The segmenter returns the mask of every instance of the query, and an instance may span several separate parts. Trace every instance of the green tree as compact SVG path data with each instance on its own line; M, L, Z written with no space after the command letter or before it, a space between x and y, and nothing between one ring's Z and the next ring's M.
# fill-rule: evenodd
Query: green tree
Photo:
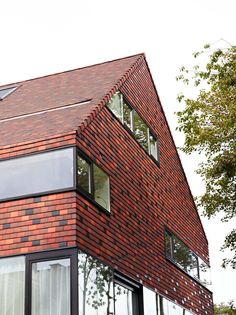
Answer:
M236 315L236 309L234 305L234 303L235 302L231 301L230 302L226 304L224 303L222 303L214 305L214 314L217 315Z
M208 52L208 60L202 70L199 64L195 66L191 71L183 66L177 79L187 85L193 85L197 91L197 95L194 99L183 94L178 96L178 100L185 104L184 110L177 112L179 125L178 129L184 133L185 137L185 142L183 148L184 153L191 154L192 152L205 153L205 158L198 170L206 185L206 192L200 197L196 199L199 206L203 207L205 215L210 218L218 213L222 213L222 221L226 222L236 217L236 46L232 46L227 49L218 49L212 52L209 51L210 45L206 45L202 51L194 54L194 58L198 58ZM236 229L233 229L226 237L222 249L228 249L232 252L233 256L223 260L223 267L229 264L232 268L236 268Z

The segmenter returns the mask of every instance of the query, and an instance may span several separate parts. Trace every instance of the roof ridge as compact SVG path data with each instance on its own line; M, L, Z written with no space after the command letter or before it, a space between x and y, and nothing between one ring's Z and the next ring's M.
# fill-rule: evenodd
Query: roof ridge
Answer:
M43 75L38 77L36 77L29 79L24 80L6 84L0 85L0 89L10 87L17 84L21 84L27 82L45 78L58 75L75 71L93 67L105 64L127 59L137 56L145 56L145 54L143 53L140 53L136 54L128 56L106 61L100 63L96 63L91 65L84 66L77 68L63 71L54 73L52 74Z
M86 118L85 123L81 124L77 129L77 135L79 131L80 132L81 132L86 128L87 128L94 118L99 114L111 97L120 87L130 76L136 69L143 59L144 61L145 59L145 55L143 52L142 54L134 55L135 56L139 56L129 67L117 81L110 89L111 90L107 91L96 107L88 117Z

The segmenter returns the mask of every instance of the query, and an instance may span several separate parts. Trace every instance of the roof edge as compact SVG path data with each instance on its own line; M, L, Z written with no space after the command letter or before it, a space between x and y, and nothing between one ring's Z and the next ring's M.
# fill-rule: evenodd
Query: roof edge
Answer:
M91 65L84 66L77 68L72 69L59 72L57 72L50 74L40 76L29 79L24 80L11 83L7 83L2 85L0 85L0 89L10 87L17 84L21 84L25 82L33 81L35 80L49 77L71 72L88 68L114 62L121 60L132 58L136 56L144 56L144 53L140 53L136 54L124 57L118 58L111 60L93 64Z

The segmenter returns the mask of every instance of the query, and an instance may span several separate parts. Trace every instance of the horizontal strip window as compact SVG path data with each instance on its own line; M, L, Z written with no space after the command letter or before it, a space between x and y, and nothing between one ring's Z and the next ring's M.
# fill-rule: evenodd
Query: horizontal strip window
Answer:
M45 152L37 154L34 154L22 157L18 157L0 161L0 200L11 199L38 194L44 194L53 191L60 191L66 189L72 189L74 186L74 178L73 147Z
M77 154L77 186L79 191L80 191L104 209L110 212L110 191L109 176L99 167L89 159L81 153L79 151Z
M113 96L109 102L108 102L107 106L112 112L122 123L126 127L131 130L135 138L147 153L151 156L157 161L159 162L159 145L158 140L152 133L150 129L140 116L125 100L123 96L120 92L116 92Z
M143 287L143 299L144 311L144 315L174 315L189 315L193 314L192 312L186 309L167 299L157 294L153 291L145 287Z
M165 249L166 257L172 261L191 276L200 281L203 285L208 286L206 285L211 285L210 268L201 258L189 249L187 245L171 232L165 229Z

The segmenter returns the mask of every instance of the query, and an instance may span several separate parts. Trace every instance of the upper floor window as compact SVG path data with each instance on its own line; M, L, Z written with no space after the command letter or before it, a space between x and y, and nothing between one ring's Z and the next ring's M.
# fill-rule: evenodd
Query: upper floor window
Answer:
M84 156L77 154L77 181L78 189L93 199L97 203L105 209L110 211L110 192L109 177L103 170L90 160Z
M173 261L175 263L182 269L190 275L195 278L200 280L204 285L211 285L210 274L210 267L199 257L193 252L189 249L187 245L171 232L166 230L165 233L165 247L166 257Z
M18 157L0 161L0 200L4 200L20 198L37 195L41 195L63 191L76 190L76 188L98 205L110 212L110 193L109 176L90 159L83 155L79 155L74 147L60 149L34 154L22 157Z
M123 124L125 126L131 130L135 138L149 155L159 162L159 153L158 140L153 134L148 126L143 120L140 116L125 100L123 96L120 92L116 92L113 96L107 105L112 112Z
M18 157L6 160L0 161L0 199L9 199L19 197L56 191L73 188L74 184L73 179L73 148L65 148L67 149L62 149L35 154L22 157Z

